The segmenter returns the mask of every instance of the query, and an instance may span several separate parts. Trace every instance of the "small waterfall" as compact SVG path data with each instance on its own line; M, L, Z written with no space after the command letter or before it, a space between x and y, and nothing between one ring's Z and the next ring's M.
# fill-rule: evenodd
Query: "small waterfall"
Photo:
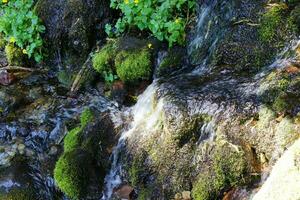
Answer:
M161 113L163 106L163 99L160 99L159 102L156 102L156 82L153 82L144 92L144 93L139 96L138 101L135 106L131 109L131 113L133 117L132 121L130 124L129 129L122 133L117 145L114 149L111 157L112 161L111 168L109 172L105 178L105 186L103 194L102 200L107 200L111 198L113 194L114 189L119 186L122 182L122 164L120 161L120 156L126 145L126 139L131 137L134 134L140 134L144 135L148 130L152 130L158 128L159 128L158 123L160 119Z

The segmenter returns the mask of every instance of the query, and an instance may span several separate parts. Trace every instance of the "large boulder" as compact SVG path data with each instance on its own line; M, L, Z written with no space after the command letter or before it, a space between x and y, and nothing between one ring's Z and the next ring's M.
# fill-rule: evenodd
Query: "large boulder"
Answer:
M100 37L104 35L104 26L107 22L109 14L109 0L102 1L98 0L90 0L86 1L82 0L69 0L65 1L59 0L39 0L34 9L46 27L46 33L44 34L44 38L47 47L50 51L48 56L58 63L54 64L61 64L62 60L67 62L64 64L77 65L81 64L86 58L97 37Z

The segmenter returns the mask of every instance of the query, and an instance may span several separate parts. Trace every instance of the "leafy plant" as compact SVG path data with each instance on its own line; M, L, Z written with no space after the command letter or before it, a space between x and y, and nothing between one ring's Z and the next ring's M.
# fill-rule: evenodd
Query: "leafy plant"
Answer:
M22 50L23 54L27 54L29 58L33 57L37 63L42 60L42 54L41 50L43 42L42 43L41 34L45 31L45 27L41 23L38 17L32 9L34 4L34 0L4 0L0 2L0 33L3 33L6 40L9 42L14 44Z
M137 27L141 30L145 30L149 31L158 39L162 41L166 39L171 47L175 43L183 44L185 40L185 31L186 27L190 22L190 16L194 13L195 9L196 1L194 0L142 0L111 0L110 6L115 9L121 10L122 13L122 17L118 19L118 20L114 26L108 24L105 28L108 35L110 36L114 34L119 35L125 31L129 27L133 25Z
M103 74L103 76L106 84L107 83L109 85L113 83L114 81L118 79L118 76L113 74L111 71L107 72L108 71L104 71Z

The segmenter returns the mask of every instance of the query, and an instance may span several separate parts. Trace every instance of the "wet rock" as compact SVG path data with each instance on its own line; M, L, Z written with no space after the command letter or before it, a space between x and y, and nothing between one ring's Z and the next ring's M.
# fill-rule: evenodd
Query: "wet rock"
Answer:
M100 34L103 36L104 32L104 26L107 21L109 14L109 1L92 0L87 2L82 0L70 0L66 1L54 0L56 1L48 0L39 0L34 8L46 27L46 32L44 36L44 39L48 47L53 50L52 55L60 54L61 58L58 62L65 61L70 65L77 66L83 63L87 56L92 46L95 42L96 37ZM99 26L99 30L95 28ZM57 49L57 53L53 51Z
M125 199L129 200L132 199L133 193L134 193L134 189L131 186L127 185L123 185L118 188L114 190L116 191L114 192L117 196L117 197L121 199Z
M0 84L5 86L6 85L10 85L16 78L14 75L8 72L6 71L8 70L0 70Z

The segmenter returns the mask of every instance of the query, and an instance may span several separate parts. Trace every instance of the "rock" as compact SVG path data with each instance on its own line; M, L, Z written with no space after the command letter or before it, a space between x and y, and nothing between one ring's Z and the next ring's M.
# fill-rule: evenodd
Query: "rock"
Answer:
M131 186L127 185L123 185L118 188L116 189L115 190L114 192L119 198L124 199L130 200L134 192L134 190Z
M191 192L189 191L183 191L182 194L182 199L185 200L191 200Z
M254 195L253 200L267 200L265 199L280 200L284 199L287 200L291 200L300 199L300 192L299 188L300 182L300 163L296 161L298 160L300 155L300 140L297 140L282 156L276 163L273 168L269 177L263 184L260 190Z
M52 156L57 154L58 152L58 148L55 146L51 146L50 150L48 154Z
M11 84L16 78L12 73L7 72L7 70L1 70L0 68L0 84L6 86Z
M24 144L19 144L17 148L19 152L21 155L24 154L25 146Z
M59 52L51 52L53 56L58 53L62 55L62 60L67 60L69 65L78 66L84 62L92 46L95 42L96 37L100 35L104 36L104 26L107 21L109 14L109 1L107 0L102 1L98 0L84 1L86 0L69 0L65 1L55 0L40 0L36 3L35 10L47 29L44 37L44 39L48 48ZM95 28L99 26L99 30Z

